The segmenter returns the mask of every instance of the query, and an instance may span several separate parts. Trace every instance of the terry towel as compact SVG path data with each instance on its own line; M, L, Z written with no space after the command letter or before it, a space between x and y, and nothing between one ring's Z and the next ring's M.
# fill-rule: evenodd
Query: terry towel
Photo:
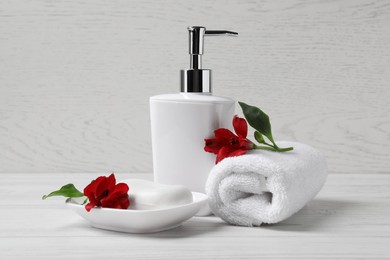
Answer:
M325 159L319 151L305 144L293 142L278 142L279 147L288 147L293 146L294 150L282 153L262 150L251 150L245 155L234 157L226 158L212 168L206 184L206 191L210 207L214 214L218 216L228 223L235 225L248 226L258 226L264 223L276 223L286 219L298 211L318 193L324 184L327 176L327 168Z

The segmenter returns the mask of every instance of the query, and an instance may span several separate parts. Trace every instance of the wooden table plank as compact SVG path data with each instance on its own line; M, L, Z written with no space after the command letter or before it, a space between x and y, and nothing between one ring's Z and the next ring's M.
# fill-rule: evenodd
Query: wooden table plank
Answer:
M78 187L82 187L99 174L0 174L0 259L83 259L87 258L102 259L128 258L157 259L248 259L271 258L294 259L324 259L328 258L347 259L390 259L390 251L388 247L390 239L390 176L383 174L364 175L360 174L344 174L330 175L325 186L318 196L299 212L287 220L275 225L267 225L257 228L240 227L227 225L217 217L193 218L178 228L164 232L149 234L132 234L113 232L91 228L88 223L66 208L62 198L53 198L42 202L41 195L69 182L74 182ZM117 174L118 179L133 177L147 179L153 178L151 174Z

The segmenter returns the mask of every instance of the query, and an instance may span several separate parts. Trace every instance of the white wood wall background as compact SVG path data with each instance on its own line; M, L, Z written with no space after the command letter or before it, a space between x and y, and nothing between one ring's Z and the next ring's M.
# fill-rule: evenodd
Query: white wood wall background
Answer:
M152 166L148 97L156 94L177 92L179 88L179 70L188 66L186 26L203 25L210 29L227 29L239 31L239 38L208 38L205 43L204 67L213 69L214 93L258 105L270 115L276 138L302 141L321 149L327 156L331 173L390 173L390 2L369 0L313 1L248 1L172 1L142 0L133 1L71 0L65 1L38 0L34 1L0 0L0 172L152 172Z

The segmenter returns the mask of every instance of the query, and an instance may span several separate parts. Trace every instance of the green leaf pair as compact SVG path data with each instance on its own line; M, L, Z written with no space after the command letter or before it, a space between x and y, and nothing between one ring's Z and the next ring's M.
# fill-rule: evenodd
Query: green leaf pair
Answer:
M243 102L238 102L242 109L244 115L249 125L253 127L256 131L254 132L254 136L257 142L267 146L260 146L256 145L255 149L272 150L272 151L283 152L293 150L293 147L283 148L278 147L273 138L272 134L270 121L269 116L262 111L262 110L257 107L249 105ZM267 143L264 138L265 135L272 144Z

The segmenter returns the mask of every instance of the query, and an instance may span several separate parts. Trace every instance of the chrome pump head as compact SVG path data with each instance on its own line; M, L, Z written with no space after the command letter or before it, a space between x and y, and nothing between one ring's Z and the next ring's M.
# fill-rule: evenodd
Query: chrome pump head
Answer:
M189 43L190 65L190 69L186 70L181 70L181 92L186 92L211 93L211 70L207 69L202 69L202 56L204 52L204 36L238 36L238 33L230 31L220 30L208 30L204 27L198 26L192 26L188 27L189 35Z

